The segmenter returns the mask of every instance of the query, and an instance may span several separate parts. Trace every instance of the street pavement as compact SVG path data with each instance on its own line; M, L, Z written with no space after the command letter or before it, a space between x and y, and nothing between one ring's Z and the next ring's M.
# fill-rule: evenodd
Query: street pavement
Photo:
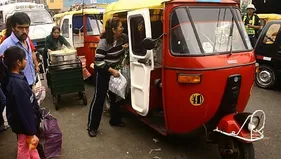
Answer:
M187 139L171 137L164 137L159 134L130 115L126 115L124 120L126 124L126 128L112 127L108 124L109 119L108 115L104 114L102 120L100 127L100 132L96 138L90 138L87 133L86 128L89 106L92 99L93 91L93 86L86 85L86 92L88 99L88 105L84 106L80 100L77 100L79 95L75 94L62 96L61 108L57 111L53 108L52 97L49 90L47 88L47 96L42 106L52 109L51 115L57 118L63 135L63 145L62 156L58 159L146 159L158 158L165 159L220 159L216 145L212 145L206 144L204 138L191 138ZM251 98L247 107L247 111L253 111L257 109L261 109L265 111L267 116L265 135L265 139L254 143L256 154L256 159L276 159L280 158L281 138L280 140L281 128L281 108L281 91L265 90L254 87ZM16 147L16 137L10 129L0 134L0 159L15 159L17 150Z

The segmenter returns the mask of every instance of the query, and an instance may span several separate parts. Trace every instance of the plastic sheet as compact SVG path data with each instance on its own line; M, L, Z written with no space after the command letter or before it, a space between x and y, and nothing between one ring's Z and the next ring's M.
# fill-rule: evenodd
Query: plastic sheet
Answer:
M127 81L125 77L121 74L121 73L120 71L120 76L118 77L111 76L110 78L109 85L109 90L117 95L122 98L125 99L126 89L127 85Z

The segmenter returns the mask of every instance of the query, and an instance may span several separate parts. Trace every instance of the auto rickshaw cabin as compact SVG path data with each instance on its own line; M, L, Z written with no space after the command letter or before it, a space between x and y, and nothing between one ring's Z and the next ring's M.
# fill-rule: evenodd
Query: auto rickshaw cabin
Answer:
M247 159L254 158L254 152L253 145L248 143L260 140L264 137L263 132L265 121L265 115L263 111L259 110L253 113L244 113L253 86L256 67L255 55L241 17L238 2L231 0L120 0L109 5L106 9L104 16L104 22L113 17L118 17L123 22L124 30L128 35L129 39L130 73L130 97L124 106L126 110L136 115L137 118L163 135L172 134L180 135L200 132L205 132L207 140L215 134L214 140L218 141L222 158L243 158Z
M58 21L58 25L59 25L61 29L61 33L65 38L73 47L77 49L77 52L78 56L85 56L86 62L86 67L92 75L93 69L90 67L93 62L95 55L95 50L99 41L99 37L103 29L103 24L102 20L103 18L104 9L94 8L90 8L92 9L83 9L76 11L72 11L66 12L56 16Z
M271 13L273 14L257 14L261 21L261 25L264 26L265 26L267 22L274 20L281 20L281 14L275 14Z

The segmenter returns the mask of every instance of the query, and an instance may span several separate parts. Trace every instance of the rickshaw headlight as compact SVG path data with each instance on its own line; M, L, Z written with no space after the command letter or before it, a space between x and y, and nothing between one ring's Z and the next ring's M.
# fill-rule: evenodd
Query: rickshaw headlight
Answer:
M257 62L255 65L256 66L256 70L255 70L257 74L259 71L259 64Z
M179 83L186 83L195 84L199 84L201 81L201 75L185 74L178 74L178 79L177 79Z
M253 117L251 122L249 122L248 126L248 130L251 131L252 131L257 128L258 128L258 127L260 123L260 118L257 116L255 116Z

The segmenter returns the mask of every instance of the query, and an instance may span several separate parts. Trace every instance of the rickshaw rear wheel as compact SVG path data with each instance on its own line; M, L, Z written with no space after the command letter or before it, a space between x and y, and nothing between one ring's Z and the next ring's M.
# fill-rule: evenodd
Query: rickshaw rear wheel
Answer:
M252 143L246 143L235 140L232 141L233 145L219 145L219 151L222 159L255 159L255 153L254 148Z
M58 102L59 102L58 96L53 96L53 104L55 105L55 109L58 110L59 110Z
M83 93L83 97L82 101L83 99L83 104L86 105L87 105L87 97L84 91Z
M256 74L255 78L255 82L260 88L269 89L273 88L277 83L277 78L276 73L272 67L267 65L261 65L259 66L259 70Z
M108 94L107 92L104 104L104 112L108 117L110 113L110 99Z

